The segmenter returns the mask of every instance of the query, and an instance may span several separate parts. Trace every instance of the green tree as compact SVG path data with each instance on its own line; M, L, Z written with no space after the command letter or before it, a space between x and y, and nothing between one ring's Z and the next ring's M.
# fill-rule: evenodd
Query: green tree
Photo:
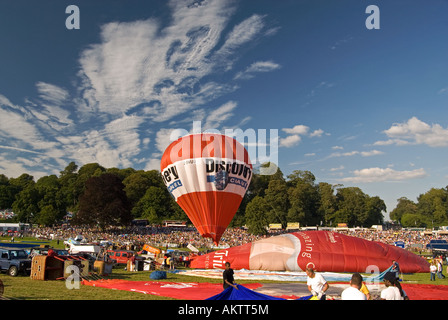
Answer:
M159 172L155 170L147 171L140 170L132 173L123 180L123 184L125 185L125 191L132 205L136 205L145 194L151 186L158 187L162 189L166 189L165 185L164 185Z
M97 225L101 228L109 226L129 225L132 219L131 210L131 205L124 191L124 186L120 178L112 174L105 173L98 176L94 176L88 179L85 184L85 190L79 199L79 210L75 216L74 223L78 224Z
M435 226L440 225L444 225L448 224L448 194L447 190L443 188L439 189L435 188L431 188L430 190L423 194L419 195L417 205L418 213L425 217L426 221L429 222Z
M418 211L417 204L405 197L402 197L397 200L397 204L395 208L390 212L390 218L395 221L400 222L403 224L402 217L407 214L415 215Z
M413 213L404 213L401 218L400 220L403 227L427 227L428 225L427 219L422 215L421 214Z
M74 162L70 162L63 171L60 172L59 180L61 197L62 197L68 211L75 211L77 207L78 199L80 192L76 189L76 185L78 177L77 173L78 167Z
M318 225L323 219L323 217L319 215L319 195L315 181L314 175L308 171L295 171L287 177L289 178L288 184L289 186L288 191L290 206L288 213L288 221L301 223L303 225Z
M136 206L132 210L134 217L140 217L145 218L149 221L153 223L159 223L165 220L170 218L171 208L171 203L169 194L166 190L159 187L154 186L150 186L147 190L145 194L139 201Z
M288 190L286 182L284 179L272 179L269 183L268 188L265 193L265 199L269 209L268 214L268 219L270 223L281 223L282 228L286 228L287 224L287 216L289 208Z
M70 206L73 211L77 211L78 207L78 202L80 195L84 192L86 183L89 178L94 177L98 177L105 173L106 173L106 169L97 163L90 163L82 166L78 171L76 176L76 180L71 185L73 196L74 202L75 200L74 206Z
M336 196L338 203L338 209L335 213L332 219L334 223L347 223L351 227L355 226L359 226L365 218L359 219L364 215L366 210L366 206L367 196L360 188L356 187L347 187L338 189Z
M337 199L335 193L335 186L325 182L321 182L318 184L319 204L319 216L323 217L323 221L326 223L331 220L338 208L337 205Z
M365 227L370 227L373 225L379 225L383 223L384 219L383 212L386 212L386 206L384 201L377 196L373 197L368 197L366 201L366 205L365 214L360 215L358 219L360 224Z
M45 225L51 225L57 222L66 214L66 209L67 207L58 177L55 175L51 175L49 176L45 176L41 178L36 182L34 187L38 191L39 195L39 199L38 206L39 210L36 214L35 218L37 223Z
M9 180L5 175L1 174L0 175L0 209L7 209L12 208L12 204L14 203L15 197L21 190L22 189L18 186L12 185Z
M39 208L38 203L40 199L40 195L38 191L33 184L29 184L27 187L18 193L14 202L12 206L13 211L17 216L17 220L21 222L32 223L36 222L33 217L39 212Z
M246 225L248 228L248 232L252 234L259 235L264 235L268 233L266 228L270 225L267 217L269 211L267 202L264 198L259 196L255 196L247 205L246 210Z

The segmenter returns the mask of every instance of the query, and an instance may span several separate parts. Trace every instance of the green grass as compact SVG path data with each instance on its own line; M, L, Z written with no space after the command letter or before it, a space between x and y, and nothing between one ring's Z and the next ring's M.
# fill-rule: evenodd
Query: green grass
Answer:
M66 285L64 280L49 280L45 281L39 280L32 280L29 276L20 275L16 277L11 277L5 274L0 274L0 278L3 282L4 286L4 297L9 299L30 300L171 300L171 298L164 297L120 290L114 290L103 288L81 285L79 289L67 289ZM124 267L116 267L106 279L119 279L131 281L150 281L150 275L152 271L130 272L124 270ZM190 276L183 275L178 273L171 273L167 272L167 279L157 281L176 282L197 282L222 283L222 279L214 279ZM241 284L258 282L260 281L239 281Z

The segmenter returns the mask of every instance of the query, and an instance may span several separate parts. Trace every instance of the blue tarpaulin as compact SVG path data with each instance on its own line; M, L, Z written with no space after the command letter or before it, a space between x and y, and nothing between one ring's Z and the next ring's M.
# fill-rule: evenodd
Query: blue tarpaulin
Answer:
M230 286L224 290L220 293L205 300L287 300L285 299L262 294L248 289L241 285L237 285L238 290Z
M384 277L387 272L391 272L393 267L392 265L391 267L390 267L381 273L377 275L369 277L365 277L367 278L363 279L367 282L383 281Z

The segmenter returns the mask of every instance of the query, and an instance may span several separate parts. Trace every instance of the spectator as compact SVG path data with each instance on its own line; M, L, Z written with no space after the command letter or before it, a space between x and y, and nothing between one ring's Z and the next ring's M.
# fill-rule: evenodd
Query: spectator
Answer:
M436 277L437 268L434 262L432 262L430 266L430 281L436 281L435 275Z
M367 300L367 299L366 295L362 292L360 290L362 286L362 282L363 280L362 276L358 273L354 273L352 276L350 283L350 286L343 291L341 295L341 299L344 300Z
M382 290L380 296L381 300L409 300L409 299L399 283L394 272L387 272L384 277L384 283L386 287L387 288Z

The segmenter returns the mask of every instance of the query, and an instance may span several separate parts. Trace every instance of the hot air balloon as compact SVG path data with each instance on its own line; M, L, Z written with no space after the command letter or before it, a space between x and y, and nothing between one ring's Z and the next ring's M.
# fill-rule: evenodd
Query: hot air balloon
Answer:
M208 133L201 133L184 136L170 144L165 151L161 160L161 172L162 178L168 190L202 236L212 238L215 244L219 243L220 238L233 218L250 183L252 175L252 167L247 150L234 138L220 134Z
M398 262L403 273L429 272L429 264L426 260L404 249L379 242L371 241L330 231L304 231L275 236L239 246L217 251L197 257L190 264L191 268L219 269L223 268L226 261L230 262L233 269L263 270L274 271L304 271L307 267L326 272L368 272L366 269L383 271L389 268L394 260Z

